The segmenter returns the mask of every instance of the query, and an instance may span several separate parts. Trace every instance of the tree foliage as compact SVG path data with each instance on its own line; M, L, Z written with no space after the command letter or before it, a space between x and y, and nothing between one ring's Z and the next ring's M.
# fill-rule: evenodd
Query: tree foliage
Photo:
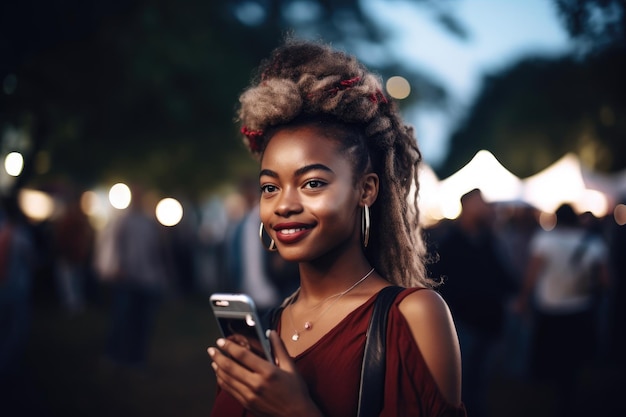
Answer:
M577 153L588 167L601 172L613 172L626 168L626 95L624 89L623 75L626 71L626 57L623 34L624 24L624 3L604 0L564 1L557 2L562 17L574 40L578 42L578 48L568 56L554 58L538 57L527 57L499 73L485 77L482 90L465 119L451 136L449 153L438 174L446 177L468 162L479 149L488 149L508 168L517 175L524 177L536 173L569 152ZM614 22L603 30L598 22L603 11L618 12Z
M601 51L605 48L614 48L618 45L624 46L626 39L626 10L623 0L555 0L556 7L567 31L576 42L581 53L587 54Z
M26 170L19 181L41 184L68 179L83 186L120 180L140 182L167 192L179 190L189 194L197 194L256 169L240 142L233 118L237 97L251 76L251 72L288 31L326 40L352 52L376 49L382 52L388 35L382 25L365 12L360 1L226 0L222 1L184 0L173 2L165 0L66 0L61 2L23 0L1 3L0 12L0 81L4 83L4 92L0 94L0 132L3 136L1 154L18 149L26 155ZM445 102L445 89L413 69L404 67L397 57L388 54L378 61L377 67L383 75L398 71L420 86L420 99L438 103ZM463 28L443 9L438 15L442 23L461 36ZM414 0L423 5L437 4L431 0Z

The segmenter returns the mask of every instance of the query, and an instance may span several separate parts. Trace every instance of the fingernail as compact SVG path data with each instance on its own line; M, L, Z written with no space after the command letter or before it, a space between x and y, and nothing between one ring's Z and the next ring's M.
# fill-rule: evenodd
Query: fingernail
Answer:
M213 363L212 361L211 366L214 370L217 370L218 368L217 364L214 362Z
M226 341L222 338L221 338L216 341L218 342L216 342L219 347L223 347L226 343Z
M216 352L214 348L210 347L209 349L208 347L208 353L211 357L215 355Z
M265 333L267 339L268 338L269 338L271 333L271 329L267 329Z

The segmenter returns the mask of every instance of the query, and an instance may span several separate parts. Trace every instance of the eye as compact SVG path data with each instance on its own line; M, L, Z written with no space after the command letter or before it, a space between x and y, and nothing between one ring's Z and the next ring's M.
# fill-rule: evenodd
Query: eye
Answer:
M277 191L277 187L275 185L269 184L265 184L260 186L261 193L272 193L276 191Z
M322 187L327 184L326 183L326 182L316 179L315 179L307 181L304 185L304 189L305 188L313 189Z

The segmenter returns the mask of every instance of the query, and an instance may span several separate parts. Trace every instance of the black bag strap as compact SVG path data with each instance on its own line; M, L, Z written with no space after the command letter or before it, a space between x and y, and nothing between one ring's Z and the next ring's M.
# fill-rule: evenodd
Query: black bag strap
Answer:
M388 312L397 295L405 288L397 286L390 286L382 289L377 296L366 336L365 350L362 365L357 417L377 417L382 409L384 397L385 367L385 349Z

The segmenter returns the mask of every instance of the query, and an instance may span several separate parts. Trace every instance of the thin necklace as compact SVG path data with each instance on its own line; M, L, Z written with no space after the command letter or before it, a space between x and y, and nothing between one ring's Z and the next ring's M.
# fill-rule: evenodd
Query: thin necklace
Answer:
M335 298L335 300L324 309L317 318L316 321L319 321L342 297L355 288L366 279L374 272L375 268L373 268L354 284L346 290L326 298L312 308L307 313L312 311L316 309L324 303L330 299ZM293 318L291 308L289 311L289 316L294 332L291 338L294 342L298 341L300 337L300 331L296 327ZM304 323L304 330L310 331L313 327L313 322L309 320ZM289 306L292 306L295 301L297 297L293 297L291 301Z

